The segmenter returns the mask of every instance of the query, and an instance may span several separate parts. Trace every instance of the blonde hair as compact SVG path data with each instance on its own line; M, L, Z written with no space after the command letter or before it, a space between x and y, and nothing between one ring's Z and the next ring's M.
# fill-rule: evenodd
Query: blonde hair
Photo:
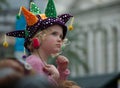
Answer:
M46 37L51 30L49 29L50 30L46 29L44 30L39 32L32 38L31 38L29 46L28 44L27 47L30 51L31 52L35 51L34 50L34 47L32 45L32 39L36 37L38 38L41 43L44 39L45 40Z

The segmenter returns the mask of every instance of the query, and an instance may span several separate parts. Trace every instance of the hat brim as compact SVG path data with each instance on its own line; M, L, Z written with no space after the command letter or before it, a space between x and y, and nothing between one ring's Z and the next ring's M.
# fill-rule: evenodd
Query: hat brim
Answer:
M6 33L7 36L17 37L21 38L25 38L25 31L23 30L17 30L19 31L14 31Z
M63 29L63 40L65 38L67 31L67 26L65 25L66 23L70 18L71 17L73 17L71 15L67 14L63 14L61 15L57 16L59 17L52 17L42 20L40 16L41 15L37 15L38 20L39 18L38 22L31 26L28 26L27 24L26 30L13 31L11 32L6 33L6 35L15 37L24 38L26 39L24 40L28 40L33 37L36 33L37 32L45 29L56 24L60 25Z
M39 28L43 28L40 30L43 30L51 26L56 25L60 25L63 29L63 40L65 38L67 31L67 27L63 22L58 19L60 18L51 18L44 20L44 21L42 25L44 25Z

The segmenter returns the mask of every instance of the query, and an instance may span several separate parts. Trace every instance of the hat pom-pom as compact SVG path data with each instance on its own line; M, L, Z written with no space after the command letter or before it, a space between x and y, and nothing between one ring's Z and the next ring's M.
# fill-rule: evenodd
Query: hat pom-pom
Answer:
M73 26L71 24L68 28L70 31L73 30Z
M25 46L24 48L24 56L23 54L22 58L25 59L27 58Z
M22 57L23 59L27 59L25 58L28 56L24 55Z
M68 28L69 31L73 30L73 26L72 26L74 21L74 17L72 17L71 22Z
M20 19L21 13L21 8L22 8L21 6L19 12L16 16L17 19Z
M8 43L9 42L5 41L4 40L3 45L6 49L8 47Z
M16 17L18 19L20 19L20 14L17 14Z
M8 47L8 43L6 38L6 34L4 40L3 45L6 49Z

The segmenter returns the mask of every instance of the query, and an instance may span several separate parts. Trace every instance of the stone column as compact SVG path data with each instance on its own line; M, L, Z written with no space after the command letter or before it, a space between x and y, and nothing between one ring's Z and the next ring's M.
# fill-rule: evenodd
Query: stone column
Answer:
M96 60L95 64L96 72L97 74L101 74L104 73L105 67L105 62L104 51L103 47L104 49L103 39L104 35L103 34L102 29L100 29L94 33L96 34L95 38L95 45L96 49L95 47L96 51L95 49L96 53L95 51L96 55L95 60L96 58L95 62Z
M108 42L107 47L107 72L110 73L114 72L115 66L115 64L114 55L115 57L114 52L114 40L113 42L114 38L113 31L111 26L109 24L107 27L107 36L108 34L107 39L107 44Z
M95 60L94 55L94 35L93 31L89 30L91 31L88 31L88 46L87 44L88 52L88 65L90 72L90 74L94 74L95 72L95 64L94 66L95 61L94 58Z
M118 56L117 60L118 58L117 62L117 66L119 73L120 71L120 23L116 25L117 27L117 32L118 30L117 34L118 32L117 36L118 34L117 39L118 43L117 46L117 58Z

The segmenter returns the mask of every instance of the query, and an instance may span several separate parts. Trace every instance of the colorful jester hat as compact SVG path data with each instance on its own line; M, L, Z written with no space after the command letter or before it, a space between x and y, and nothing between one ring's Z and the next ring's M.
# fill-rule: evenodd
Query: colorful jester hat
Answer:
M30 11L26 9L26 8L22 6L20 9L20 11L22 11L27 23L26 28L25 30L14 31L7 33L6 34L6 35L15 37L24 38L25 40L24 46L27 48L27 44L31 43L30 42L30 39L39 31L43 30L53 25L57 24L61 26L62 26L63 30L63 38L64 40L67 30L67 26L65 25L66 23L72 16L68 14L64 14L57 16L56 10L55 7L53 0L49 0L44 14L42 14L39 8L32 2L31 3L30 7ZM72 29L72 26L70 26L70 29ZM72 25L72 20L71 23Z

